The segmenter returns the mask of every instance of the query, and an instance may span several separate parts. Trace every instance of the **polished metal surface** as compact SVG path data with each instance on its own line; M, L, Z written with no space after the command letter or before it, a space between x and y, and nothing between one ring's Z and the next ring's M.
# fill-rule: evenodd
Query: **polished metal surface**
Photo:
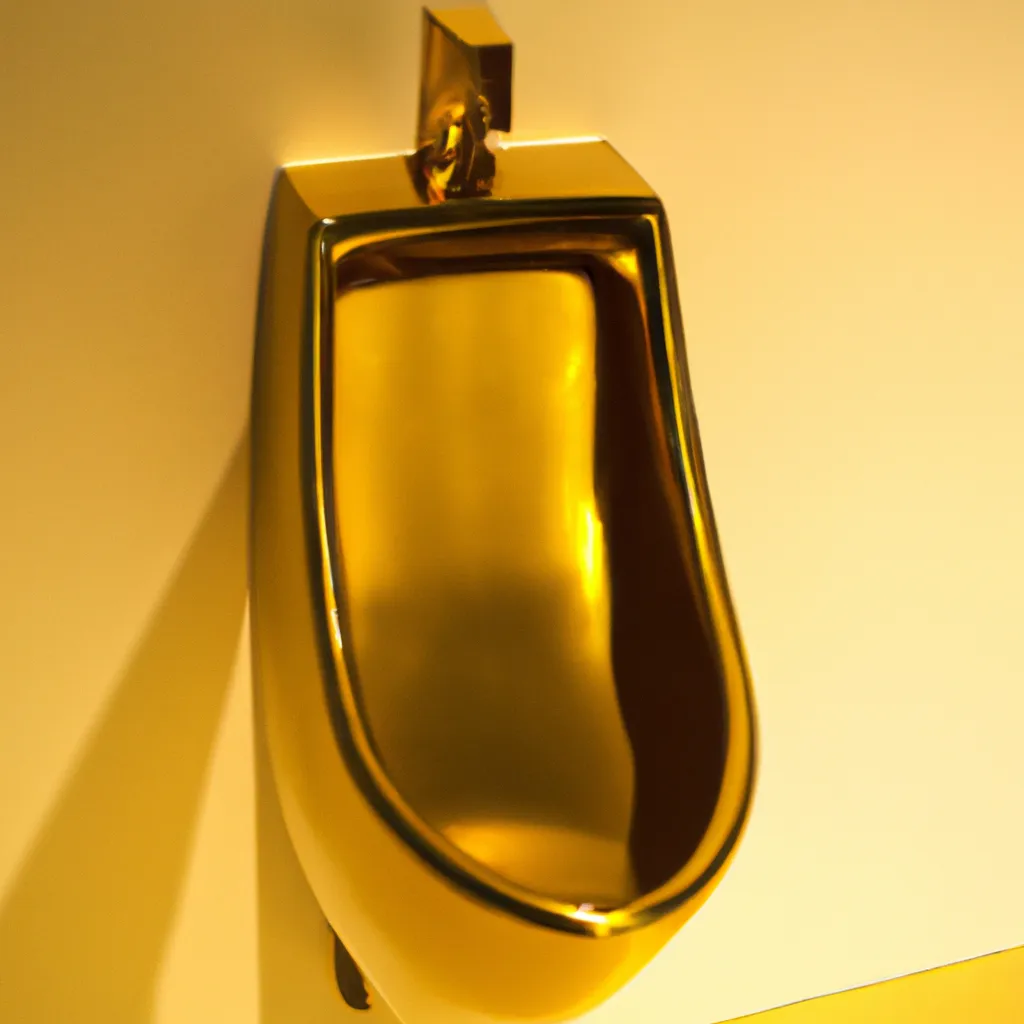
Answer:
M488 195L493 187L496 168L495 153L498 133L510 131L512 111L512 43L485 6L438 12L424 9L423 56L415 157L412 161L413 174L427 202Z
M254 381L252 604L255 665L270 754L289 832L317 898L344 947L348 998L361 1002L354 962L402 1020L472 1024L490 1019L553 1020L576 1015L606 998L639 970L708 897L733 854L749 810L755 766L754 707L713 523L687 375L666 217L657 196L609 145L591 142L503 148L489 197L425 196L407 155L285 168L277 182L268 229Z
M749 807L754 765L753 714L742 649L731 610L706 490L685 366L664 212L643 181L603 142L511 148L502 154L502 191L493 198L423 205L400 157L290 168L279 179L269 231L254 392L253 608L256 663L276 777L293 841L324 911L349 950L400 1017L475 1021L494 1015L543 1020L578 1013L606 997L641 967L707 897L731 856Z

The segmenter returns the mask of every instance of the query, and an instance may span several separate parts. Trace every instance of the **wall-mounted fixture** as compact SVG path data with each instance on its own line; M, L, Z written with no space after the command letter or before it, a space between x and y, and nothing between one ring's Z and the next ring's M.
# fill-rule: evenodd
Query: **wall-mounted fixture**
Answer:
M715 534L686 367L668 229L662 204L638 174L604 141L510 145L512 45L484 8L426 14L417 150L411 154L287 167L277 177L267 231L253 398L252 603L255 669L273 769L288 830L311 887L337 937L338 978L351 1006L365 1006L376 991L405 1023L565 1019L599 1003L637 973L704 901L726 868L749 810L755 763L755 727L747 672Z

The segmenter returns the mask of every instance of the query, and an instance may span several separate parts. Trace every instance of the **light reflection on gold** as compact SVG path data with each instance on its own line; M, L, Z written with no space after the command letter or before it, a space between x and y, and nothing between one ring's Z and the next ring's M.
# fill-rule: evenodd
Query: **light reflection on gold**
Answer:
M568 362L565 378L567 387L571 388L579 378L583 362L583 355L582 346L570 355Z
M610 254L606 258L608 263L623 277L627 280L633 282L637 280L639 275L639 267L636 252L632 250L621 250Z
M593 504L584 502L580 507L582 528L582 535L579 554L581 575L584 592L592 605L600 598L605 585L603 558L603 532Z

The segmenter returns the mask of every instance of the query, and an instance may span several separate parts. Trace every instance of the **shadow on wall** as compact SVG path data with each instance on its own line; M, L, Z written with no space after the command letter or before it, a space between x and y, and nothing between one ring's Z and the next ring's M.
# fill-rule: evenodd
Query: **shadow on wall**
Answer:
M237 447L222 479L107 706L0 908L0 1021L12 1024L144 1024L154 1018L156 988L186 873L210 761L234 665L247 597L248 436ZM255 751L261 1024L335 1024L372 1018L374 1024L392 1024L397 1020L378 1002L370 1016L350 1009L341 999L333 978L331 934L299 867L281 817L257 709Z
M238 444L220 483L107 706L0 909L0 1021L22 1024L61 1022L141 1024L152 1017L156 983L186 870L206 775L237 650L246 599L246 537L249 447L247 438Z

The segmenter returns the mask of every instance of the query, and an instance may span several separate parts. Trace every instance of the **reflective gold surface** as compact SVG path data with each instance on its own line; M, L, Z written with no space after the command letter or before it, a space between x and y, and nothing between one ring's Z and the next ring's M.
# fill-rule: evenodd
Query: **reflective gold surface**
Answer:
M752 711L743 658L717 549L689 394L664 214L658 201L609 146L590 143L507 150L493 199L423 207L399 157L287 169L279 180L269 227L254 392L253 654L274 770L290 835L324 912L372 983L403 1020L564 1019L597 1004L636 973L707 897L734 851L749 806L754 760Z
M645 424L651 393L630 380L621 355L643 336L640 322L605 332L599 351L593 283L582 273L526 270L431 277L355 290L342 296L335 306L334 468L350 645L369 733L388 776L408 803L459 849L514 882L562 902L616 908L660 885L686 862L714 810L723 768L724 708L706 638L698 632L688 578L669 519L670 499L655 480Z
M495 165L493 134L511 130L512 80L512 43L485 6L438 12L424 9L420 104L413 171L428 201L439 202L452 198L487 195L494 185Z
M569 902L624 903L634 891L626 849L635 772L628 737L620 717L611 660L609 591L603 534L594 486L595 312L590 286L582 275L556 271L511 271L390 283L345 294L336 305L334 453L340 548L343 552L351 641L369 728L390 778L427 821L463 850L516 881Z

